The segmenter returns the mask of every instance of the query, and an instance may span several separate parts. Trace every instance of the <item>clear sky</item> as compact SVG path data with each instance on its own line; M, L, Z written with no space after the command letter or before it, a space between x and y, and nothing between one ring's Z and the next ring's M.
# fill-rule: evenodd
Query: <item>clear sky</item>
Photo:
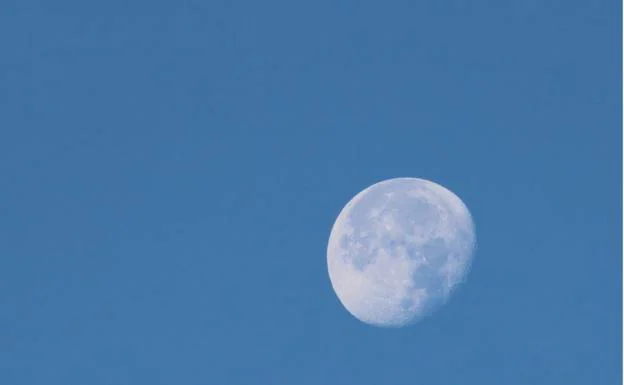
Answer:
M600 0L294 1L166 0L136 1L2 0L0 18L0 383L9 385L238 384L304 385L333 384L597 385L618 383L621 372L621 172L621 2ZM341 208L354 194L372 183L399 175L426 178L446 186L462 198L474 216L479 246L469 278L447 305L421 323L405 329L379 329L361 323L346 312L331 289L326 266L326 246L331 226Z

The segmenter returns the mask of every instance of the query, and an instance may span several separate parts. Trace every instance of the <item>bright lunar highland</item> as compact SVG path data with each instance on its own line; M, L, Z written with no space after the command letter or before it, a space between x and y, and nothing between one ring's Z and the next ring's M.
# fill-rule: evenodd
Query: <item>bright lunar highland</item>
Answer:
M380 182L365 189L350 200L340 213L332 229L328 244L327 257L329 274L332 285L340 301L351 314L363 322L380 327L399 327L414 323L446 302L454 289L462 282L469 271L476 243L475 227L469 209L454 193L436 183L418 178L396 178Z

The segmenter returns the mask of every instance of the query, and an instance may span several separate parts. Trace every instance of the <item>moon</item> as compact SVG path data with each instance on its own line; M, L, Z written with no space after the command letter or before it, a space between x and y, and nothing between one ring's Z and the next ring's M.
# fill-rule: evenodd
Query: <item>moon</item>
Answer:
M428 180L417 178L393 178L371 185L353 197L340 212L332 228L328 243L327 252L328 271L332 286L338 298L347 311L362 322L378 327L401 327L415 323L445 304L454 290L466 277L471 265L476 244L475 226L469 210L459 197L445 187Z

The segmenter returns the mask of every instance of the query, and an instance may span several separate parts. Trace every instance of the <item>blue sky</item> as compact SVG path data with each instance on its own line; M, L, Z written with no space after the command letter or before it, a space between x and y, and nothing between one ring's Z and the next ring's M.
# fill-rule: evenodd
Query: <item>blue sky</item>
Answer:
M208 384L490 384L616 384L621 374L621 173L621 5L615 1L370 1L108 1L104 2L3 0L0 16L0 383L13 385ZM473 212L479 246L468 281L436 315L408 329L379 329L362 324L341 308L328 279L325 250L332 223L343 205L358 191L379 180L400 176L422 177L439 183L456 192Z

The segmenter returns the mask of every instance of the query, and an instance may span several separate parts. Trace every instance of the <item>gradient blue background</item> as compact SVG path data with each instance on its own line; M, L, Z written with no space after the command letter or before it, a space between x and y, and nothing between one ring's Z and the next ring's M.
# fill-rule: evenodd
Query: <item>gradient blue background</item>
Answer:
M621 8L618 0L364 1L62 1L2 0L0 14L0 383L9 385L212 384L391 384L594 385L618 383L621 371ZM456 192L470 208L477 224L479 247L469 279L443 309L414 327L397 330L377 329L358 322L341 307L328 280L325 252L330 228L341 207L357 192L376 181L397 176L415 176L433 180Z

